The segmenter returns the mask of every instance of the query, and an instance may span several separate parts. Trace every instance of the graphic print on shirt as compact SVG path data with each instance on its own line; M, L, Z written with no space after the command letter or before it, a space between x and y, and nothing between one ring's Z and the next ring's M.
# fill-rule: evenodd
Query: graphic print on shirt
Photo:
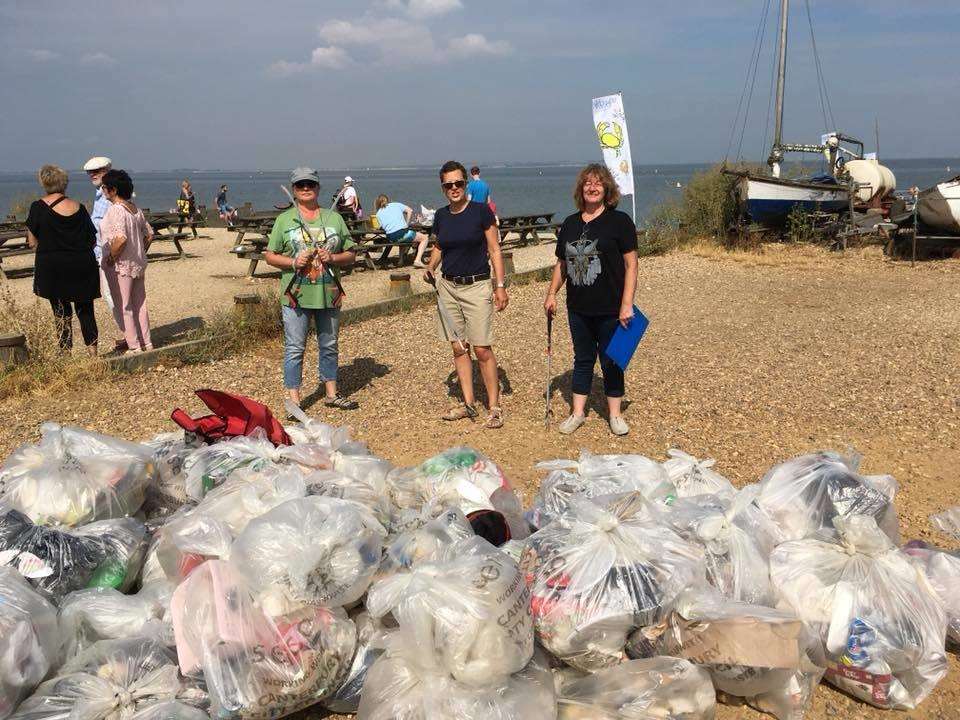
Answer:
M591 286L601 273L601 262L597 248L598 240L587 238L585 231L576 242L567 243L565 250L567 267L567 275L572 285L580 286Z
M312 251L316 248L324 245L323 240L324 232L318 228L311 227L312 232L316 235L316 242L312 241L304 228L299 225L288 229L285 233L288 241L295 249L294 257L304 251ZM321 282L326 269L324 263L315 254L311 263L302 274L304 282L315 284ZM336 252L335 248L339 245L339 239L336 228L328 226L324 229L329 240L328 247L332 248L330 252Z

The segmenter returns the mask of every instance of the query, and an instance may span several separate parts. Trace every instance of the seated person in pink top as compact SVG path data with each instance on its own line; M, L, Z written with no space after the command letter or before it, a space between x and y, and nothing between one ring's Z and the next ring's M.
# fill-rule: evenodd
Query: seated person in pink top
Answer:
M105 196L111 203L101 223L101 234L104 240L104 252L103 267L112 298L122 316L124 333L128 347L127 355L154 349L151 340L145 292L145 273L147 266L147 251L153 239L153 231L140 209L132 202L133 182L126 171L112 169L103 176L101 186Z

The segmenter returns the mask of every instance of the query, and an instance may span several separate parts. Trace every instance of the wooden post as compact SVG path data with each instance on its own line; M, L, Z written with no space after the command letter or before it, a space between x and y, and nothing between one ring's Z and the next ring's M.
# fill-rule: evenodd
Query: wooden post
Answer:
M241 325L249 324L252 317L261 301L260 295L256 293L251 292L249 293L241 293L234 296L234 311L237 319Z
M410 280L410 273L391 272L389 278L389 283L388 298L400 298L412 294L412 290Z
M23 364L28 360L28 353L25 336L21 334L0 332L0 367L9 368Z
M502 253L505 278L504 277L505 283L508 277L515 274L515 268L512 251L506 251Z

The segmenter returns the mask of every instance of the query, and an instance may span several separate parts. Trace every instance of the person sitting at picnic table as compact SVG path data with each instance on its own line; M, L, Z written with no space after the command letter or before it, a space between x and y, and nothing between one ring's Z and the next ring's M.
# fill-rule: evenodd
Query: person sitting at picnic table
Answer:
M437 210L434 217L433 230L437 240L423 278L429 283L436 285L438 296L437 332L440 339L451 343L456 371L463 396L463 403L448 410L441 418L451 421L478 416L474 407L473 366L469 351L473 345L487 394L490 411L484 426L490 429L503 427L503 413L500 405L498 367L492 347L494 307L499 312L507 308L508 298L505 290L503 261L493 215L487 205L468 202L466 190L466 169L457 161L447 161L440 170L441 187L449 202L447 206ZM441 276L434 277L439 266L442 270ZM491 286L491 264L495 285Z
M187 219L192 219L196 211L195 196L190 183L186 178L181 182L181 189L179 197L177 201L177 213Z
M232 227L237 215L236 209L227 203L227 185L223 184L220 187L215 201L220 219L227 223L227 227Z
M97 232L85 207L66 195L68 176L65 170L55 165L45 165L39 170L38 179L46 195L31 204L26 222L28 245L36 250L33 290L37 296L49 300L53 311L61 350L68 351L72 346L72 313L77 315L84 343L91 355L97 356L98 330L94 310L94 300L100 296L100 278L98 265L93 251L96 244Z
M390 244L418 242L418 247L413 267L420 268L426 267L422 260L429 239L428 235L410 229L409 224L414 210L400 202L391 202L386 194L382 194L377 197L375 205L375 218L385 233L385 242ZM381 261L387 258L391 248L387 247L380 258Z
M321 208L318 203L320 183L317 170L300 166L290 173L295 205L280 214L274 223L264 257L267 263L282 270L280 285L284 339L283 380L289 399L299 406L302 400L301 393L304 354L311 318L315 325L319 345L318 373L325 392L324 406L352 411L358 407L358 403L341 395L337 389L339 319L343 297L339 283L339 268L355 262L354 243L342 217L334 211Z
M336 209L345 220L358 220L363 218L363 212L359 196L355 187L351 176L345 176L343 185L337 195L335 201Z
M557 304L556 294L565 282L567 287L567 312L574 351L571 415L558 426L562 434L574 433L585 421L586 403L591 390L594 366L599 355L609 416L609 427L615 435L626 435L630 429L621 414L621 403L624 392L624 373L604 352L618 325L627 326L633 317L633 303L638 267L636 229L630 215L616 209L620 198L620 193L610 171L601 164L590 164L581 170L576 181L573 197L578 211L567 217L559 230L556 251L557 260L544 304L547 316L555 315Z
M140 209L132 201L134 185L128 173L123 170L112 169L105 174L102 180L103 193L112 203L101 223L101 232L104 239L104 270L115 305L122 309L123 328L128 349L125 354L134 354L153 349L146 298L145 277L147 266L147 252L154 236L153 230Z

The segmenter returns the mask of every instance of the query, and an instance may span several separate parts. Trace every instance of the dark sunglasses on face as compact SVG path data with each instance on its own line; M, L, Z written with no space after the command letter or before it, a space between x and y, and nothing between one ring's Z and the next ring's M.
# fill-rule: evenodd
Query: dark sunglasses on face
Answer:
M447 191L451 190L455 188L461 189L466 186L466 181L462 180L457 180L457 181L441 183L443 189Z
M316 183L311 181L302 181L294 183L294 188L301 190L313 190L318 188L320 186Z

